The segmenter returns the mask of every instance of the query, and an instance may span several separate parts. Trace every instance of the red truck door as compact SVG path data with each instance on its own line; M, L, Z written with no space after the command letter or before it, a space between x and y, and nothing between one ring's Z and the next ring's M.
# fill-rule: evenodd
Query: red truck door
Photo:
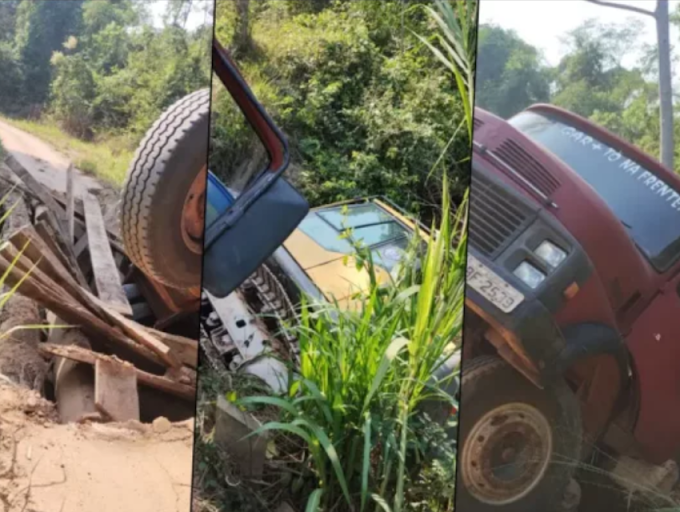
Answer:
M676 274L659 292L646 309L634 323L627 342L633 358L633 364L640 392L640 411L634 434L650 461L660 464L677 455L680 451L680 274Z

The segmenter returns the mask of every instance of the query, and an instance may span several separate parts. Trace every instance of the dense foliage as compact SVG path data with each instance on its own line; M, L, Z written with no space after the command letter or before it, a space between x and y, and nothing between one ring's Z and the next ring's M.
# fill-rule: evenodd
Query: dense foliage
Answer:
M624 25L605 24L590 20L565 35L564 42L566 51L557 66L551 67L542 58L539 50L525 42L515 32L493 25L480 25L477 84L477 105L506 118L537 102L549 102L589 118L658 158L659 154L659 97L655 47L645 47L637 42L640 27L638 19L633 18ZM643 56L632 66L621 64L632 53ZM672 23L680 27L680 15L678 10L672 18ZM680 134L680 123L676 123L676 134Z
M429 1L336 1L240 0L218 4L216 34L221 43L231 49L256 95L282 128L291 142L293 163L288 174L312 204L316 205L361 196L385 194L411 211L428 214L440 204L442 171L449 169L452 197L459 202L467 182L469 139L464 130L452 138L464 117L464 110L454 78L418 36L437 44L435 27L425 8ZM211 167L227 181L236 182L264 165L262 152L254 143L249 129L227 95L220 90L214 103L215 109Z
M209 46L212 30L207 25L191 31L184 28L179 17L171 14L188 7L189 1L167 2L166 22L162 28L157 28L150 10L152 3L138 0L85 0L36 2L28 0L7 0L0 7L0 113L22 118L49 118L70 134L88 140L113 134L126 136L129 146L134 147L143 133L168 105L188 93L209 84L210 72ZM213 2L194 2L208 10Z

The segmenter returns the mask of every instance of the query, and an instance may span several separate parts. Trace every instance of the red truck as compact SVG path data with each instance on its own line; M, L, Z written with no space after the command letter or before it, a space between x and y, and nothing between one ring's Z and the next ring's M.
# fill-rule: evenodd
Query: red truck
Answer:
M463 370L461 393L457 508L466 512L559 511L560 498L580 461L602 465L608 460L639 460L653 467L675 459L680 452L680 194L680 178L644 152L588 120L551 105L534 105L506 121L480 109L476 110L473 150Z

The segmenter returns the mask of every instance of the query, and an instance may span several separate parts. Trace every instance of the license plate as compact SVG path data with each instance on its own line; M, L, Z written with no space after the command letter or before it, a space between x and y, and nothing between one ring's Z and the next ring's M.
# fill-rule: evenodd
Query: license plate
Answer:
M524 299L523 294L514 288L490 269L484 265L472 255L468 255L467 270L467 285L476 291L505 313L511 313Z

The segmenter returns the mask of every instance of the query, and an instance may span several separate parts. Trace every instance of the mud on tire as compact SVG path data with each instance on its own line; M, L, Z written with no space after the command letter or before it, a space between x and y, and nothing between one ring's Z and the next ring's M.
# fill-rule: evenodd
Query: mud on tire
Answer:
M581 418L578 400L563 381L541 391L504 361L496 357L483 356L463 364L460 412L459 458L457 468L457 491L456 508L468 512L520 512L531 511L554 512L559 510L564 492L578 463L581 449Z
M183 289L199 286L202 260L200 251L192 250L185 241L182 222L183 208L189 189L200 172L206 168L209 131L210 89L203 89L181 99L166 110L149 130L140 145L128 171L124 187L121 208L121 234L127 255L137 267L150 277L171 287Z

